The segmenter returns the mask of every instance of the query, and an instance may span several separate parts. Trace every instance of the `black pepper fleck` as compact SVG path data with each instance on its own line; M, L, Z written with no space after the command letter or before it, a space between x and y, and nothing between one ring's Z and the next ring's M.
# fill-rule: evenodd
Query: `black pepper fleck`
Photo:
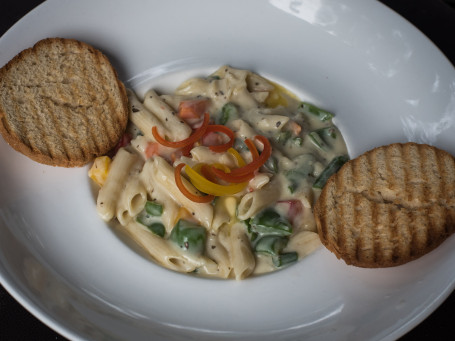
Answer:
M135 112L133 113L138 112L140 111L140 110L134 107L132 107L132 112Z
M281 124L281 121L277 121L276 125L277 129Z

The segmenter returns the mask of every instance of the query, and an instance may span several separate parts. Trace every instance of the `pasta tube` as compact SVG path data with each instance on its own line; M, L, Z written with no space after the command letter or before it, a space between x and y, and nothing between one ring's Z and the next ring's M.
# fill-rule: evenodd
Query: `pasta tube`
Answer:
M128 174L131 168L138 158L137 155L130 153L121 147L112 162L110 170L105 182L104 186L100 189L97 200L97 212L103 220L108 221L112 219L116 214L117 202L124 185L127 180Z

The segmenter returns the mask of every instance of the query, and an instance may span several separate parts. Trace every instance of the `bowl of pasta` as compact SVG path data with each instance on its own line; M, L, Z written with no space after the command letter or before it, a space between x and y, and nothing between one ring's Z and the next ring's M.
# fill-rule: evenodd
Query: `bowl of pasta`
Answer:
M345 0L309 1L180 1L176 3L153 1L81 1L69 4L48 0L25 17L0 39L2 65L20 50L47 36L63 36L84 41L102 50L112 62L128 91L129 124L117 149L82 168L62 169L38 164L14 152L4 141L0 141L0 154L4 162L0 170L0 277L3 285L37 317L70 339L204 340L241 338L245 340L300 339L395 339L406 332L436 308L454 288L455 278L450 270L455 258L453 237L425 257L393 269L360 269L342 263L321 246L312 209L327 179L348 160L374 147L394 142L414 141L433 144L454 154L453 122L455 70L436 48L412 26L376 1ZM26 26L35 29L24 35Z

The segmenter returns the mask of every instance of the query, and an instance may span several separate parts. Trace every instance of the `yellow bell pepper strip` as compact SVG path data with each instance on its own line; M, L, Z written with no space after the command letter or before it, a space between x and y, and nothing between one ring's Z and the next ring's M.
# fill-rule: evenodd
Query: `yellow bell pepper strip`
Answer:
M230 148L226 151L235 157L240 168L246 165L246 163L238 152L238 151L233 148Z
M229 173L227 173L213 167L213 172L221 179L232 183L241 182L245 181L254 177L254 172L260 168L268 159L271 155L272 151L270 143L267 138L261 135L259 135L254 138L258 140L264 145L262 153L255 160L253 155L253 161L247 165L239 168L234 169ZM257 151L252 141L247 142L248 138L244 143L248 143L249 147L253 150L252 154L254 155Z
M184 196L193 201L199 203L208 203L212 201L213 201L214 197L213 195L199 196L192 193L186 188L182 180L181 176L181 172L182 168L186 166L184 163L180 163L174 170L174 174L176 183L177 186ZM190 167L185 167L188 168Z
M267 160L271 155L272 151L271 145L267 138L266 137L261 135L258 135L254 138L258 140L263 144L264 147L262 152L258 158L249 164L243 167L232 170L231 174L232 173L236 175L242 175L253 172L261 167Z
M247 186L247 182L225 185L221 185L208 180L196 170L203 166L202 163L200 166L196 165L194 170L193 167L185 166L185 170L192 183L196 188L202 192L213 195L217 196L221 196L232 195L237 193L241 191ZM216 168L212 166L215 170Z

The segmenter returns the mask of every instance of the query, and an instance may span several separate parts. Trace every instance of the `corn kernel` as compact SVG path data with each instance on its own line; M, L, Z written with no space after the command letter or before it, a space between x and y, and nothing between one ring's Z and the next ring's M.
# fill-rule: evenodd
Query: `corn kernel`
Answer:
M103 186L105 182L110 169L111 159L107 156L100 156L102 157L97 157L94 161L94 162L88 173L88 176L96 183L101 187Z

